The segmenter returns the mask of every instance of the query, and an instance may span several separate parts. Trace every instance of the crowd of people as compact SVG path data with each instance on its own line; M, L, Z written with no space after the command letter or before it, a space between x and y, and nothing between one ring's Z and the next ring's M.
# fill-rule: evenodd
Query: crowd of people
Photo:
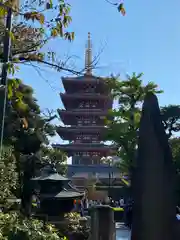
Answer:
M119 200L113 200L110 196L109 198L103 201L101 200L89 200L86 198L82 199L84 200L79 200L74 202L74 210L78 212L83 216L86 214L84 213L88 213L88 209L93 206L104 205L109 205L114 208L121 208L121 211L123 211L123 221L126 226L131 229L132 223L133 202L134 201L130 198L128 199L124 199L122 196ZM177 220L180 220L180 207L178 206L176 206L176 216Z
M132 220L132 212L133 202L131 198L125 200L122 196L119 200L113 200L110 196L108 199L102 200L89 200L86 198L85 198L81 200L75 200L74 203L74 211L79 212L83 217L88 211L88 209L94 206L103 205L109 205L114 208L121 208L121 209L123 212L124 217L123 218L124 221L126 226L130 228L131 228Z

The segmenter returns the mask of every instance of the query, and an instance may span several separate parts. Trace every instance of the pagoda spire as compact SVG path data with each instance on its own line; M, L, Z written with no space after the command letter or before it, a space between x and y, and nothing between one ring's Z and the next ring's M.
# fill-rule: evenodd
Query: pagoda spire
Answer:
M85 54L85 75L92 75L92 51L91 36L89 31L88 33L88 38Z

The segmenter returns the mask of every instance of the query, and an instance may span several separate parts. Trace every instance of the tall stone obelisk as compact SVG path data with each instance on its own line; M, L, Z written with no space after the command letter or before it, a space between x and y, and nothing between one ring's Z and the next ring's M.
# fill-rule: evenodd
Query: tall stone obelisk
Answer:
M133 209L132 240L173 240L177 239L175 233L175 225L176 217L175 219L174 182L175 172L173 168L171 151L169 146L167 137L161 119L160 111L157 98L154 94L148 94L145 98L143 106L139 132L138 150L136 162L135 171L132 182L133 186L133 192L134 204Z

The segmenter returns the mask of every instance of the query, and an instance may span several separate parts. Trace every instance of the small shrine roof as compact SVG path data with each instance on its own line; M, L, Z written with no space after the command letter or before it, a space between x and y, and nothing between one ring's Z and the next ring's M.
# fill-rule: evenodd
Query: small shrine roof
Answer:
M69 181L69 179L64 177L57 173L48 175L44 176L41 176L33 178L32 179L32 180L41 181L49 180L56 181Z
M71 198L79 198L84 196L84 192L81 192L74 187L72 187L68 182L68 186L67 184L66 189L64 186L63 190L56 194L41 194L41 198L45 199L52 198L66 199Z
M74 198L83 197L84 195L84 193L77 192L71 191L67 190L69 191L64 190L62 191L53 197L58 198L65 198L63 199L70 198Z

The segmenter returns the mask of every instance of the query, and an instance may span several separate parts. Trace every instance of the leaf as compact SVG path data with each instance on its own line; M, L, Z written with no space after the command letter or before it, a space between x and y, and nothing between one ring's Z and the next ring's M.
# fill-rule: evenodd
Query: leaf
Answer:
M46 9L52 9L53 8L53 4L52 0L50 0L50 1L46 3Z
M58 33L57 29L53 28L51 31L51 36L53 37L57 37Z
M63 37L63 27L61 22L57 22L57 24L56 28L60 36Z
M118 9L119 13L120 11L122 15L125 16L126 12L124 6L124 4L122 2L120 5L119 3Z
M45 16L42 14L40 14L39 17L39 21L41 25L43 25L45 21Z
M11 84L10 86L9 84L7 88L8 94L8 99L11 99L13 95L13 92Z
M7 9L4 7L0 7L0 16L1 18L5 16L7 13Z
M64 38L70 41L72 41L74 37L74 34L72 33L67 32L64 34Z
M73 41L75 37L75 33L73 31L71 34L71 38Z
M19 100L16 102L16 109L20 111L24 111L27 110L27 104L26 104L21 100L17 99Z
M9 36L12 41L16 40L15 39L15 38L14 34L10 31L9 32Z
M36 20L40 22L42 24L44 24L45 20L45 19L44 15L38 12L28 12L24 14L24 15L25 20L29 21L27 20L32 20L34 22Z

